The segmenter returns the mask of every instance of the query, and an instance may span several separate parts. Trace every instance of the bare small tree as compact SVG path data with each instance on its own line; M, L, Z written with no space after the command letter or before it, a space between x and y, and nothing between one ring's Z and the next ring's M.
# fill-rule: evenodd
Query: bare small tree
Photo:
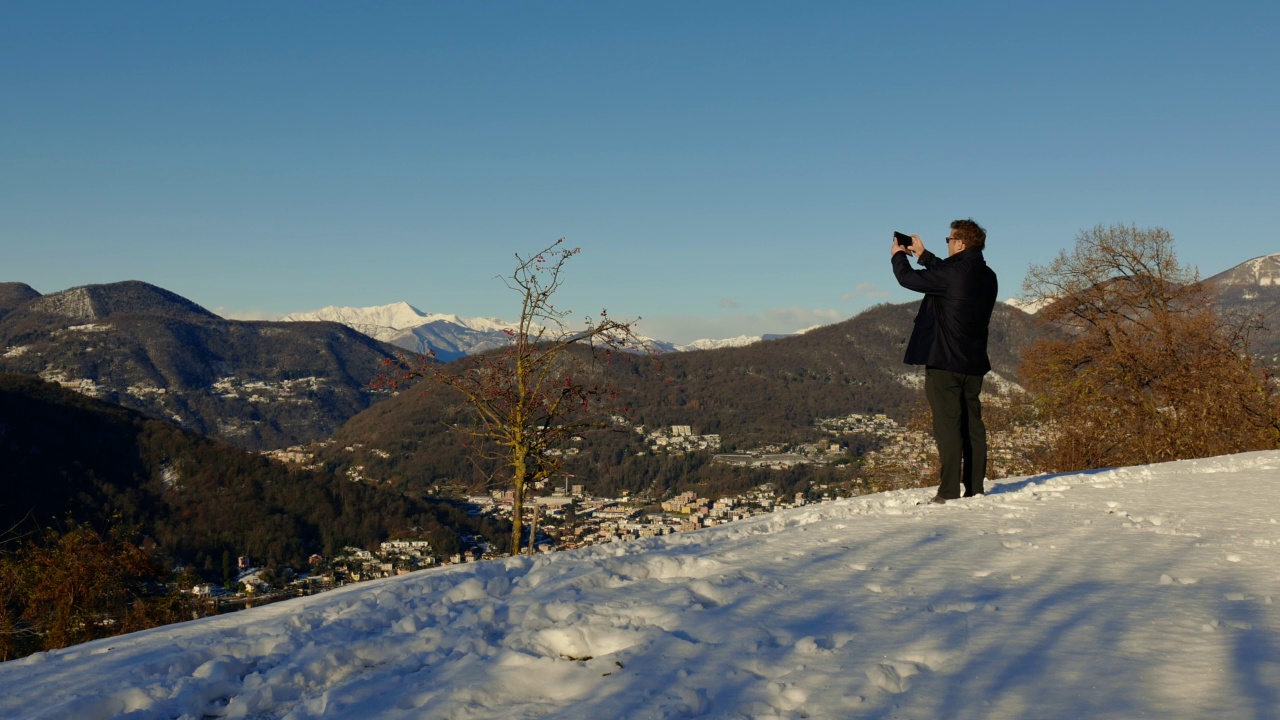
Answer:
M565 263L581 250L564 248L562 239L527 258L516 253L516 269L502 281L521 297L521 312L515 328L507 331L511 343L503 349L445 364L436 363L433 354L389 361L393 368L382 384L397 386L423 378L444 385L462 395L473 422L452 427L472 437L468 445L480 459L503 468L513 493L513 527L509 552L518 555L523 531L523 511L527 493L538 483L558 475L571 440L587 429L613 427L624 412L617 390L607 383L597 363L606 361L618 352L644 350L645 344L633 329L634 321L614 321L604 309L575 329L566 324L572 312L556 308L552 298L562 285Z
M1037 407L1054 432L1050 462L1056 470L1158 462L1280 446L1280 416L1275 389L1248 353L1248 340L1254 325L1248 318L1222 318L1213 311L1211 290L1201 283L1196 273L1178 264L1171 235L1161 228L1143 229L1127 226L1098 227L1077 236L1075 249L1062 252L1049 266L1031 266L1024 283L1025 298L1044 305L1036 316L1048 331L1024 350L1021 377L1037 398Z

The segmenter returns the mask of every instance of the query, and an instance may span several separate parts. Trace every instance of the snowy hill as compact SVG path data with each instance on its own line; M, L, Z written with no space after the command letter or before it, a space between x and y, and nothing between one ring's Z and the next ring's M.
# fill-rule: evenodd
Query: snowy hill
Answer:
M1208 279L1208 282L1215 284L1222 288L1235 287L1273 287L1280 288L1280 254L1273 254L1252 259Z
M900 491L802 507L712 529L550 555L454 566L373 582L251 610L109 639L0 664L0 716L7 718L586 718L689 717L728 718L1276 718L1280 690L1280 451L1158 465L997 481L988 496L940 505L924 504L932 490Z

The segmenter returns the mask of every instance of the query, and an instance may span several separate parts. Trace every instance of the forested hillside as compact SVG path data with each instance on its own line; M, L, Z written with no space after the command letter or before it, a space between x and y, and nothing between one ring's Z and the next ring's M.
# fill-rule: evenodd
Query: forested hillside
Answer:
M162 552L178 563L191 564L210 579L221 580L225 555L250 555L265 565L303 568L310 553L329 554L345 545L372 546L396 532L428 537L439 551L452 552L460 548L459 532L499 536L506 530L471 517L450 503L419 501L385 489L346 480L328 472L296 470L222 442L207 439L134 411L89 398L34 378L0 374L0 466L5 491L0 506L0 525L19 533L53 523L67 526L86 521L101 530L117 524L137 525L157 542Z

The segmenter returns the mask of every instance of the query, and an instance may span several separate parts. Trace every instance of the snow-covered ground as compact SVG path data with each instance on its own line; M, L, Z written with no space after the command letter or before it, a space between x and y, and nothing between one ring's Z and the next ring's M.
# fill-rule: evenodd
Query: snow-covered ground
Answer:
M1280 709L1280 451L1149 466L995 482L988 496L939 506L923 504L931 490L902 491L814 505L703 531L543 556L441 568L251 610L77 646L0 665L0 718L667 718L1275 718Z

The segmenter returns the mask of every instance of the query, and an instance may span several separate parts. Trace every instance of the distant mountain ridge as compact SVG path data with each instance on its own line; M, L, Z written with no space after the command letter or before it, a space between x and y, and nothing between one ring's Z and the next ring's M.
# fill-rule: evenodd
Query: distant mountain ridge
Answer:
M186 428L253 449L283 447L326 437L352 415L369 406L376 397L367 385L384 370L383 360L394 356L394 349L350 328L330 323L246 322L225 319L172 292L137 280L117 283L84 286L42 296L21 283L0 286L0 307L7 310L0 318L0 371L39 376L89 395L143 411Z
M445 362L467 355L500 347L510 341L506 330L516 328L515 324L492 318L474 318L466 319L450 314L426 314L404 301L387 305L360 308L328 306L315 311L292 313L283 318L284 322L320 321L340 323L376 339L423 355L433 350L437 359Z
M361 308L329 306L310 312L292 313L284 317L282 321L331 321L345 324L380 340L390 341L404 331L430 323L447 322L480 332L490 332L514 329L517 325L495 318L475 318L465 319L453 314L434 313L428 314L405 302L397 302L387 305Z
M290 313L282 319L287 322L312 321L337 322L377 339L422 354L433 350L437 359L447 361L501 347L511 342L506 331L517 329L517 323L486 317L464 318L455 314L425 313L405 301L385 305L359 308L355 307L327 306L313 311ZM746 346L758 342L786 337L791 334L772 334L718 339L700 339L683 345L644 337L654 351L664 353ZM805 333L807 329L793 334Z

